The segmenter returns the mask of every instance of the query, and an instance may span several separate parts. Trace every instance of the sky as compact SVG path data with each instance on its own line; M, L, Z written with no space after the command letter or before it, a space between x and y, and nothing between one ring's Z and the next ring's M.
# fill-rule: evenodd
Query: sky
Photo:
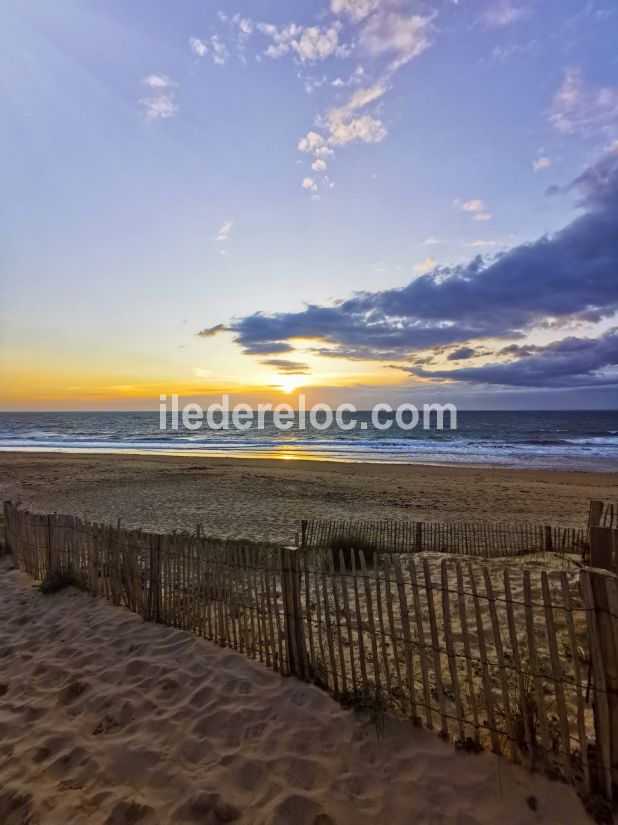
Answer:
M617 408L618 392L618 6L611 0L325 0L310 2L206 0L4 0L0 14L0 189L0 409L156 409L162 392L205 402L228 392L237 401L287 401L301 391L312 401L351 402L362 408L378 403L450 401L468 409Z

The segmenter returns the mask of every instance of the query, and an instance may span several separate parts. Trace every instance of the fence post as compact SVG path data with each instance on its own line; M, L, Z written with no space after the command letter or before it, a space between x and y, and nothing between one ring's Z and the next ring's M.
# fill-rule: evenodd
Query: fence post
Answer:
M307 658L300 597L301 580L300 567L298 561L298 553L289 548L281 548L281 571L282 595L285 623L285 640L287 655L287 675L294 675L303 679L307 679Z
M604 507L603 501L595 500L591 500L590 502L588 526L589 531L592 527L596 527L600 526L600 522Z
M548 525L544 525L544 551L552 551L553 547L552 532L552 528Z
M611 528L601 527L596 526L590 528L590 567L612 571L614 570L613 547L613 532Z
M149 576L149 583L147 609L145 619L147 621L160 621L160 569L161 539L161 535L151 536L150 543Z
M589 613L590 649L594 678L595 699L593 708L598 757L602 775L598 778L605 787L607 795L611 800L613 787L618 788L618 616L615 611L618 600L617 579L614 574L586 567L582 572L582 593L585 607Z
M301 519L301 547L305 548L306 544L307 524L307 520L303 519L302 521Z
M422 545L423 523L417 520L415 528L415 552L422 552L423 547Z
M9 513L11 505L11 501L5 501L3 506L4 520L4 536L3 551L6 553L10 553L12 552L9 539L9 523L10 517Z
M46 555L47 567L46 576L50 576L52 573L52 539L51 518L50 514L45 517L46 521Z

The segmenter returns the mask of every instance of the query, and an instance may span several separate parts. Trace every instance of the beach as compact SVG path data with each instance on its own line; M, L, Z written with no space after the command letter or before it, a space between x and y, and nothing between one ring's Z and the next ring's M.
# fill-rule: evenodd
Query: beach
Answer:
M530 522L575 527L586 526L590 498L618 501L618 474L476 467L252 459L113 454L109 455L88 454L5 452L0 453L0 496L37 511L68 513L92 520L152 530L194 529L199 522L206 534L276 540L292 543L303 518L335 518L452 521Z
M179 629L144 621L139 615L71 587L46 596L9 556L0 558L3 599L0 608L0 821L9 825L87 823L106 825L237 822L270 825L336 825L374 823L590 822L574 789L488 753L466 754L402 718L386 717L383 735L364 717L343 708L319 687L282 676L245 655ZM609 474L510 469L138 455L106 454L0 453L0 495L32 511L70 513L94 521L165 532L201 526L205 534L293 542L302 518L398 519L402 520L524 522L581 527L587 522L589 499L618 500L618 476ZM536 565L558 564L548 555L531 560L534 600L541 601ZM522 601L520 569L513 560L512 581L517 604ZM543 614L537 612L534 638L544 646ZM441 554L429 557L434 582L439 582ZM452 616L453 642L460 653L462 628ZM500 594L502 562L488 566ZM572 685L564 687L570 715L575 718ZM552 573L551 593L556 595L563 564ZM442 601L437 597L438 632L443 631ZM555 607L554 619L563 636L562 613ZM487 640L490 660L496 659L492 641Z
M178 630L147 622L127 610L70 587L52 595L42 595L27 575L14 569L11 557L0 558L2 593L0 612L0 819L4 825L71 825L155 825L232 822L254 825L361 825L419 823L586 823L590 821L573 788L547 779L487 753L469 754L458 751L429 731L388 718L381 738L373 725L342 708L320 689L293 679L285 679L244 656Z

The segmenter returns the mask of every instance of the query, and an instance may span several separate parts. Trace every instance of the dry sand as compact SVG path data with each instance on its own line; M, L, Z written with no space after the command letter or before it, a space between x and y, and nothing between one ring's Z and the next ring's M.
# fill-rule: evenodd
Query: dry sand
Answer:
M245 657L182 632L146 623L130 612L71 588L49 596L41 595L26 575L12 568L11 558L0 558L0 820L5 825L69 825L73 823L128 825L237 822L306 825L464 823L590 823L574 791L488 754L462 754L430 732L389 720L383 738L315 687L282 678ZM526 802L532 796L537 813Z
M227 459L192 457L0 453L0 496L40 510L73 513L92 520L114 522L120 517L125 526L159 530L194 527L200 521L207 533L291 541L302 518L391 518L395 519L525 521L580 527L586 524L590 497L618 501L618 474L408 465L365 464L251 459Z

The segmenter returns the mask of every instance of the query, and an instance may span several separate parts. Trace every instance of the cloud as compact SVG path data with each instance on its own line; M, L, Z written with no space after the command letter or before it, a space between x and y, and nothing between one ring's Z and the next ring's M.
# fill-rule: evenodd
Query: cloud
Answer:
M325 139L318 133L314 131L310 131L306 136L299 141L298 145L298 149L303 152L308 152L313 154L317 157L324 158L333 154L333 150L328 147Z
M258 23L257 27L260 32L271 39L271 43L265 51L266 56L275 59L291 54L296 55L301 62L315 62L320 61L340 52L339 35L339 24L334 24L326 28L320 28L319 26L303 27L293 23L287 25L280 28L270 23Z
M461 347L452 351L447 355L447 360L452 361L468 360L477 356L477 352L476 348L470 347Z
M546 155L534 160L532 165L534 172L538 172L547 169L551 164L551 160Z
M229 219L222 225L217 234L215 238L217 242L224 242L228 240L230 236L233 225L233 220Z
M226 45L217 34L213 34L207 42L197 37L190 37L189 42L190 48L192 52L201 58L209 54L213 62L217 65L225 65L229 57L229 52Z
M321 29L316 26L312 26L304 29L300 37L297 41L293 41L292 45L302 62L323 60L336 52L338 45L338 29L335 25L327 29Z
M221 323L211 327L205 328L198 332L197 335L205 338L212 337L230 328L225 325Z
M618 86L591 87L586 84L581 71L570 68L565 70L563 82L553 99L549 112L549 120L556 130L565 134L573 134L577 133L588 134L615 127L618 122Z
M359 65L350 75L346 81L339 77L332 81L331 82L331 86L338 88L348 87L358 85L364 81L367 73L366 72L362 65Z
M463 211L470 212L477 212L482 210L485 208L482 200L478 199L475 199L464 202L461 207Z
M148 86L153 89L168 89L177 85L166 75L151 74L142 81L144 85Z
M199 38L195 37L191 37L189 41L191 50L199 57L204 57L208 51L208 47L204 41Z
M477 248L475 249L489 248L501 245L500 241L478 239L473 241L465 243L464 246L468 248Z
M325 171L326 167L326 164L324 160L318 157L311 165L311 167L314 171L319 172Z
M487 26L499 28L507 26L527 18L530 14L530 9L526 6L521 4L517 5L509 0L492 0L487 6L483 14L483 20Z
M328 133L327 141L329 145L340 146L355 140L371 143L379 142L384 139L387 133L383 123L372 115L366 114L358 116L357 112L381 97L386 90L384 86L377 84L373 86L356 90L344 105L332 108L328 112L326 118Z
M364 19L371 13L375 11L379 8L379 0L331 0L331 11L336 15L345 15L350 18L353 22L358 22Z
M312 192L317 192L318 187L314 179L308 176L302 180L301 186L306 189Z
M484 202L480 199L473 199L460 204L458 200L455 200L455 205L460 207L462 211L470 213L472 221L481 222L490 220L492 216L486 209Z
M376 56L387 54L392 55L394 59L389 68L390 74L426 50L430 44L430 32L432 17L417 15L404 15L394 11L386 11L382 7L379 12L371 15L362 30L359 37L359 44L369 55Z
M257 313L236 319L230 326L238 343L247 352L282 352L294 338L318 339L330 348L332 356L384 359L407 359L413 352L437 346L461 344L480 339L517 339L541 324L552 326L574 322L595 322L613 315L618 307L618 153L610 152L571 183L567 190L577 195L581 213L560 231L514 247L489 259L477 256L464 265L440 267L411 281L406 287L360 293L333 305L310 305L298 312L268 314Z
M178 110L175 97L175 87L178 85L172 81L167 75L151 74L142 81L142 84L146 86L151 90L151 94L144 98L139 99L139 103L144 109L147 119L151 120L164 119L168 119L174 116Z
M436 258L432 256L428 256L424 261L418 263L413 266L413 270L414 274L423 274L435 269L436 265Z
M279 373L291 375L296 374L300 374L304 375L309 374L309 369L308 365L302 362L283 359L268 359L260 362L262 365L275 368Z
M347 101L340 106L331 108L325 116L323 127L325 135L313 130L299 141L298 146L300 151L312 154L316 160L323 161L334 154L334 147L339 147L357 140L368 143L380 142L386 135L386 129L382 121L371 114L357 114L364 108L381 97L386 89L380 85L355 90ZM312 168L316 171L320 171L313 161ZM322 171L326 168L325 162Z
M217 35L213 35L211 38L210 43L212 51L212 58L214 63L218 65L224 65L229 57L229 53L224 43L219 39Z
M603 373L607 369L618 365L618 329L612 329L597 338L583 338L571 337L540 347L535 347L533 353L524 348L517 359L506 363L493 363L475 367L465 367L448 370L427 370L422 366L410 367L407 371L417 377L514 387L568 388L578 386L597 386L618 385L618 372Z
M347 45L341 43L339 37L343 24L339 19L329 28L314 27L304 30L292 24L283 30L271 25L262 24L262 31L274 39L267 53L276 58L293 50L303 59L310 60L321 59L332 54L348 57L355 49L371 58L378 68L369 72L360 64L346 80L338 76L330 85L339 89L366 83L368 77L382 78L372 85L357 89L343 104L331 107L317 119L315 129L299 142L299 149L323 160L333 149L358 141L370 144L384 141L388 130L376 111L361 111L383 95L391 78L399 68L424 52L431 44L432 21L435 15L403 14L399 0L331 0L331 11L336 16L358 25L357 40ZM307 49L302 48L305 38Z

